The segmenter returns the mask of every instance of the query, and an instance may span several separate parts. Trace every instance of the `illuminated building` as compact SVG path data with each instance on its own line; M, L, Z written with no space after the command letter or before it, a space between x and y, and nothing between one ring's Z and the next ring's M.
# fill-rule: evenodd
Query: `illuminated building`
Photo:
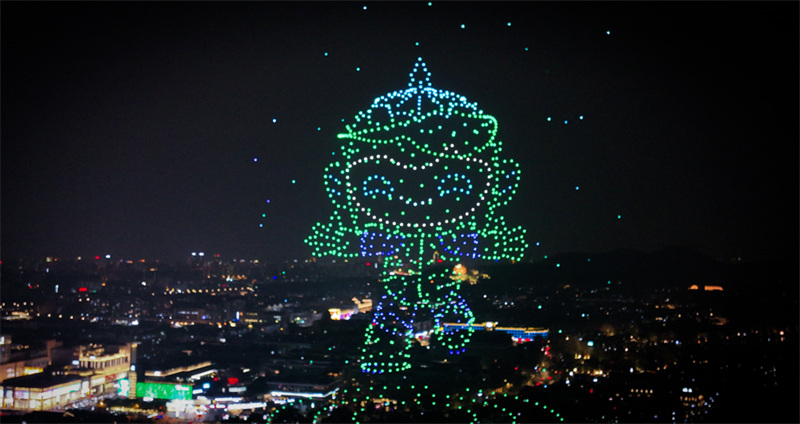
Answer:
M176 366L168 369L160 370L149 370L144 373L145 377L150 378L158 378L163 380L169 378L177 378L191 380L195 380L217 371L212 365L212 362L208 361L204 361L202 362L180 366Z
M366 299L360 300L354 296L352 299L354 305L349 307L329 308L328 311L332 320L349 320L352 315L368 312L372 310L372 299Z
M329 374L317 373L319 374L294 378L290 378L272 381L268 383L268 391L264 398L266 400L279 403L293 399L329 400L335 397L343 383L342 377L337 374Z
M7 380L5 379L40 373L48 366L52 364L52 350L61 346L61 342L54 340L47 340L43 350L32 349L28 346L21 346L12 344L12 340L10 335L4 335L0 337L0 347L2 347L2 355L0 358L0 382Z
M327 389L319 386L308 387L313 391L294 390L292 391L282 390L276 390L270 391L267 397L269 400L276 402L284 401L290 399L305 399L328 400L335 396L335 395L339 388L335 388L325 391Z
M173 364L168 368L148 370L143 373L145 380L131 385L131 397L140 398L166 399L177 400L191 400L193 393L193 384L204 377L213 375L219 371L209 360L204 362Z
M38 374L8 379L1 384L2 394L2 405L3 409L22 410L48 410L59 407L64 407L83 398L89 394L90 378L73 375L53 375L40 373Z
M130 343L114 353L107 353L105 347L96 345L90 345L87 347L81 346L79 350L79 367L97 370L128 370L130 363Z
M653 389L651 388L630 388L630 396L641 397L645 397L649 398L653 396Z
M292 323L300 327L309 327L313 325L313 323L322 318L322 313L319 313L313 310L309 310L305 311L295 311L285 312L281 318L282 322Z
M80 346L77 360L73 361L74 368L65 373L76 375L89 378L89 390L88 395L95 396L112 393L119 393L120 384L122 380L129 381L129 373L133 366L133 352L135 348L134 343L129 343L114 349L99 345Z
M337 321L340 320L348 320L353 313L353 309L348 309L343 312L341 308L329 308L328 311L330 315L331 320Z
M41 373L8 379L2 382L3 407L8 409L25 410L45 410L66 406L83 398L113 393L118 394L121 386L129 384L128 371L131 366L131 357L132 343L112 349L99 345L79 346L77 359L73 360L73 366L62 374ZM48 352L58 345L54 340L48 343Z
M484 273L480 273L476 270L468 270L464 265L459 263L453 268L453 272L450 278L456 281L465 282L471 285L477 284L478 280L483 279L488 279L491 277Z
M166 382L141 382L137 383L136 396L138 398L166 399L173 400L191 400L193 388L192 385L186 384Z
M356 304L359 313L363 313L368 312L372 310L372 300L367 298L360 301L359 300L359 299L355 297L351 299L354 300L352 301Z
M684 419L688 421L693 417L705 412L708 409L709 405L704 396L698 393L696 389L689 387L683 387L679 399L684 409Z
M505 332L511 335L513 341L519 343L532 341L537 338L545 338L548 336L549 330L544 328L534 327L497 327L495 322L488 322L481 324L443 323L443 329L445 332L466 329L468 325L471 330L481 330Z
M138 372L136 367L137 363L137 355L138 343L134 342L130 344L130 354L131 358L130 362L128 383L127 386L127 390L122 389L120 395L124 397L135 397L136 390L138 382ZM120 380L121 384L124 380Z
M724 288L720 286L716 285L704 285L703 288L704 291L724 291ZM699 285L695 284L694 284L689 287L689 290L695 291L700 289Z
M210 325L216 321L212 315L212 312L203 307L181 307L175 311L170 321L171 325L176 328L190 325L201 324Z

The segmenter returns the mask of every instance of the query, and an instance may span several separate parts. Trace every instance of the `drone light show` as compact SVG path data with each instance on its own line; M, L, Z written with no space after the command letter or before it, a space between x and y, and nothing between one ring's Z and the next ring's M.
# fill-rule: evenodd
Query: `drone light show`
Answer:
M360 364L362 371L375 374L403 371L411 368L409 351L420 320L433 320L431 342L453 356L464 352L472 331L470 324L463 330L445 329L443 322L472 324L474 317L465 300L458 294L460 282L450 278L450 271L430 271L432 265L453 264L465 259L497 260L519 260L527 247L524 228L507 224L499 209L511 201L521 178L517 162L502 156L502 143L497 139L498 121L462 95L433 87L427 65L419 57L409 77L408 87L377 97L367 109L357 113L338 136L342 145L324 172L324 183L334 209L328 221L316 224L306 243L313 248L315 257L374 258L383 266L381 278L385 292L376 306L373 321L367 326Z

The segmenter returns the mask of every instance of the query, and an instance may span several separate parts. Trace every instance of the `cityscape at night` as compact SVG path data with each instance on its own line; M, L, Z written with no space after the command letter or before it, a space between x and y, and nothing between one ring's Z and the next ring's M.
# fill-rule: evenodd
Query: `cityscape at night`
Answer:
M800 150L800 31L798 2L4 2L2 18L2 192L0 238L0 421L11 423L137 422L142 423L542 422L791 423L800 421Z

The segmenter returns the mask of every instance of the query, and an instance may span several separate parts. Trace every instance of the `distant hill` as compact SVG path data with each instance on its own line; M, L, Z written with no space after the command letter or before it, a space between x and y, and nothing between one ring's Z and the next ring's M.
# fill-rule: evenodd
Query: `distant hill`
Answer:
M650 290L662 288L685 288L693 284L722 285L733 291L749 291L748 285L756 284L758 288L782 291L788 296L798 292L798 264L783 260L768 262L736 262L720 260L686 247L671 246L652 252L625 249L593 254L581 253L565 253L553 255L537 262L477 264L471 265L491 276L495 284L549 287L566 284L586 288L598 287L610 281L614 283L621 282L632 290Z

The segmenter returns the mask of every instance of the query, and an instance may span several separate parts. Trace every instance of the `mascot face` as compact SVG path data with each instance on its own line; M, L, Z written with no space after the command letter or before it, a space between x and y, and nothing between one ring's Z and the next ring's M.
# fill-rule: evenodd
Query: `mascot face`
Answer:
M382 155L370 155L351 162L345 178L352 182L346 194L348 203L352 205L355 213L367 222L381 222L402 227L416 224L435 227L452 224L473 214L485 202L491 187L489 174L481 171L488 167L479 159L467 158L463 160L438 158L419 165L410 164Z
M344 162L336 161L328 167L336 173L328 175L329 185L348 207L349 214L365 225L378 223L403 229L447 227L485 210L494 198L499 177L503 173L497 161L500 145L495 143L496 119L481 112L463 96L431 88L412 87L406 90L390 93L375 100L370 108L358 113L341 138L351 141L342 151Z
M432 248L452 256L491 259L520 256L524 248L523 229L507 227L495 208L507 204L513 196L520 178L517 164L512 159L503 159L501 143L496 141L497 121L461 95L431 87L428 70L420 59L410 75L409 87L376 98L369 107L357 113L338 137L343 143L324 173L326 189L335 209L328 223L316 223L313 233L307 240L319 256L329 255L342 257L382 255L394 255L404 250L421 260L423 250Z

